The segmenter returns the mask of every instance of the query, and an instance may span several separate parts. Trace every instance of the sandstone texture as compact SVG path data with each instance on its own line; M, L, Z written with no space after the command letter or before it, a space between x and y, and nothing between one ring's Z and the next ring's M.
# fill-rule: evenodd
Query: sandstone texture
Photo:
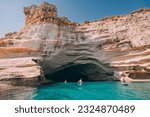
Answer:
M66 17L59 17L57 14L57 9L55 6L48 3L42 3L40 6L34 5L24 8L25 18L25 26L18 32L10 33L6 34L5 38L0 39L0 82L7 84L17 85L18 81L22 81L18 84L36 84L40 83L48 79L54 81L63 81L66 79L70 81L76 81L80 78L86 81L113 80L120 80L124 79L128 82L141 82L150 81L150 13L150 9L141 9L131 13L127 15L108 17L92 22L85 21L82 25L74 22L69 21Z

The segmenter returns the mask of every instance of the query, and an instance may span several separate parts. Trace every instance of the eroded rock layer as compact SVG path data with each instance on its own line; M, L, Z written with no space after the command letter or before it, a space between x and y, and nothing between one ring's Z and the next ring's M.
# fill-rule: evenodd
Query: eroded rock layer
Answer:
M0 41L0 81L5 81L13 79L24 79L30 82L32 78L33 79L40 82L38 77L48 76L49 79L55 81L63 81L67 79L71 81L76 81L80 79L92 81L101 80L120 80L124 79L128 82L133 81L150 81L150 13L150 9L141 9L132 13L127 15L109 17L97 21L91 22L86 21L85 23L81 24L75 23L70 21L65 17L58 17L57 13L57 9L55 6L48 3L42 3L40 6L34 5L24 8L25 18L25 27L18 32L9 33L2 39Z

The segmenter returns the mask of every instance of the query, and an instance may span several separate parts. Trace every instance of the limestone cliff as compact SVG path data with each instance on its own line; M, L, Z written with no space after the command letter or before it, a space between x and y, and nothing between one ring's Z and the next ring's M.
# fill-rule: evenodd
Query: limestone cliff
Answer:
M44 75L49 79L55 81L63 81L66 79L70 81L77 81L80 77L84 80L92 81L101 80L120 80L124 79L129 82L132 81L150 81L150 13L150 9L141 9L130 14L118 16L108 17L97 21L91 22L86 21L85 23L81 24L69 21L66 17L59 17L57 14L57 9L55 6L48 3L44 3L38 6L34 5L24 8L25 18L25 26L19 32L9 33L2 39L0 41L0 82L4 81L9 84L17 84L19 78L19 82L23 83L25 81L29 82L34 81L39 83L44 80Z

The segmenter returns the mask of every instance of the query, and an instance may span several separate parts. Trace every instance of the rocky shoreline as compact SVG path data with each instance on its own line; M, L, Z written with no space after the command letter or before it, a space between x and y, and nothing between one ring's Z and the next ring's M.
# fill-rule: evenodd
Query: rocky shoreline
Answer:
M126 15L116 16L104 18L100 20L92 22L85 21L83 24L81 24L69 21L66 17L59 17L57 14L57 8L53 5L45 2L40 5L33 5L29 7L24 7L25 19L25 25L19 32L9 33L4 36L0 41L0 88L4 88L8 86L14 86L18 85L22 86L26 85L30 86L39 85L44 82L58 81L62 82L67 79L69 81L77 81L80 77L85 81L120 81L123 79L127 82L150 82L150 31L150 9L141 9L132 13Z

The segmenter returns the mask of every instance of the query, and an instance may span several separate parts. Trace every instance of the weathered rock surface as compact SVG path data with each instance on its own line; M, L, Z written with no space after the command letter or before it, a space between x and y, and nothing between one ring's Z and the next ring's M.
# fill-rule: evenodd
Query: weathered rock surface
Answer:
M0 81L4 81L17 79L21 79L26 81L30 83L31 79L38 82L39 77L45 78L42 76L44 75L49 77L46 77L54 81L63 81L66 79L70 81L77 81L80 77L84 80L94 81L99 80L121 80L124 78L127 82L134 81L150 81L150 13L150 9L141 9L132 13L127 15L109 17L97 21L91 22L86 21L84 24L80 24L69 21L66 17L57 17L57 9L55 6L48 3L44 3L38 6L34 5L24 8L25 18L25 27L18 32L12 33L8 33L4 38L0 40ZM9 82L9 84L13 84L13 82Z

